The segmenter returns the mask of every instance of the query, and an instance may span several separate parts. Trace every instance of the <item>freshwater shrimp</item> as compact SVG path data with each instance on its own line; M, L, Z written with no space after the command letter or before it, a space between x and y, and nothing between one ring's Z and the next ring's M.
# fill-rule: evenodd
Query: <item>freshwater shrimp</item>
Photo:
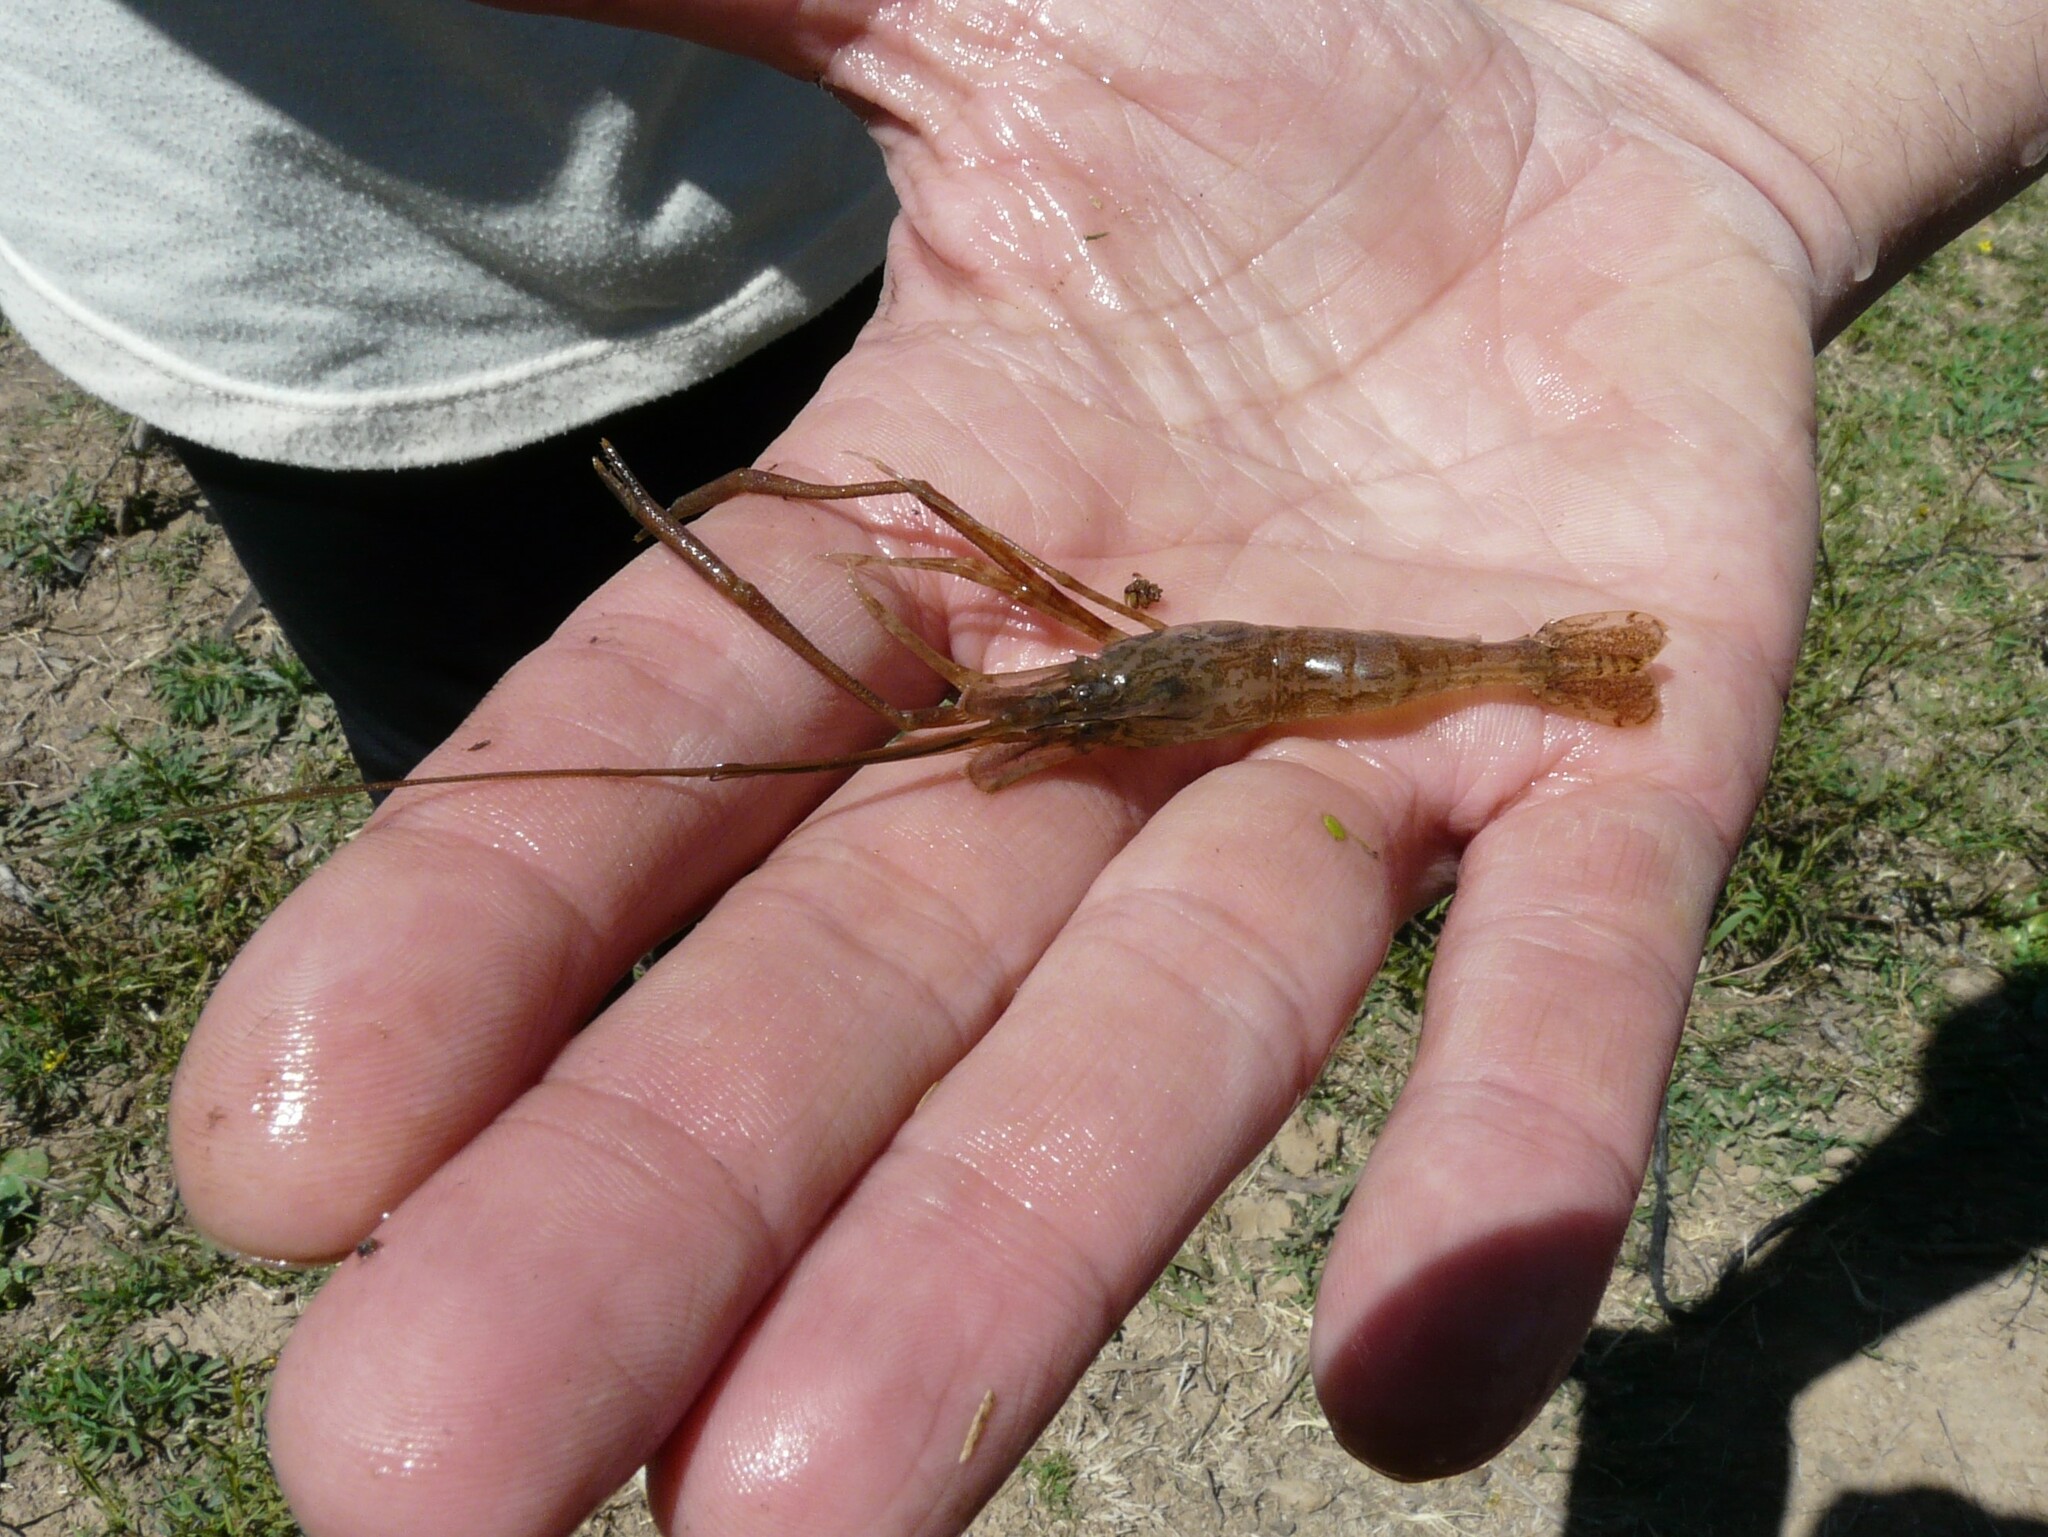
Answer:
M1516 640L1494 641L1215 620L1168 626L1144 610L1157 600L1157 585L1137 576L1124 602L1097 592L971 516L926 481L895 475L843 485L809 482L758 469L737 469L663 508L637 480L608 441L593 467L630 514L742 611L828 680L888 722L896 735L878 747L820 758L643 768L546 768L467 772L283 792L229 803L218 810L327 795L497 781L560 778L724 778L815 773L971 750L966 777L989 793L1097 749L1163 747L1239 735L1300 720L1367 713L1432 695L1492 688L1519 689L1550 706L1602 724L1631 727L1655 718L1659 696L1646 667L1666 642L1665 624L1647 612L1615 611L1559 618ZM890 703L826 655L775 605L692 533L687 524L715 506L746 493L813 501L907 494L973 545L978 557L834 555L873 618L951 686L951 697L938 705L907 710ZM991 675L966 667L931 648L862 579L877 566L945 572L989 588L1090 638L1100 650L1049 666ZM1120 629L1095 608L1132 623Z

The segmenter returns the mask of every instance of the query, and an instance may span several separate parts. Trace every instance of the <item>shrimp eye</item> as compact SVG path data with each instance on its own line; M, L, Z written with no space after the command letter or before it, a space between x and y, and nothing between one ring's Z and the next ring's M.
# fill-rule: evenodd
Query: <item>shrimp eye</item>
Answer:
M1100 708L1112 702L1118 695L1117 686L1110 680L1098 677L1079 679L1071 687L1071 697L1073 706L1077 711L1086 712Z

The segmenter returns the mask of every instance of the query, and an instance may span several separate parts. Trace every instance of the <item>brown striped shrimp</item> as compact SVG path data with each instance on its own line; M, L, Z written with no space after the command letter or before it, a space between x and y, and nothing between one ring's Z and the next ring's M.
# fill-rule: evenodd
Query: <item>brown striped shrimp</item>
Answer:
M874 748L816 758L667 767L518 769L430 775L402 780L289 791L207 809L223 810L312 796L499 781L557 778L725 778L816 773L966 751L968 779L990 793L1098 749L1163 747L1232 736L1317 718L1358 715L1437 695L1491 689L1519 690L1562 712L1611 726L1637 726L1656 717L1659 695L1648 665L1666 642L1665 624L1647 612L1613 611L1559 618L1524 636L1500 641L1219 620L1167 625L1145 611L1159 596L1155 584L1136 576L1124 602L1098 592L982 523L926 481L894 475L840 485L806 481L759 469L737 469L664 507L641 485L608 442L593 466L635 519L759 626L894 728L892 739ZM813 501L904 495L913 498L978 552L970 556L837 555L861 601L879 624L951 686L948 699L929 707L904 709L886 700L824 653L754 585L732 569L688 528L703 513L742 494ZM990 589L1088 638L1100 649L1054 665L1002 673L975 671L936 651L880 599L864 575L888 567L952 574Z

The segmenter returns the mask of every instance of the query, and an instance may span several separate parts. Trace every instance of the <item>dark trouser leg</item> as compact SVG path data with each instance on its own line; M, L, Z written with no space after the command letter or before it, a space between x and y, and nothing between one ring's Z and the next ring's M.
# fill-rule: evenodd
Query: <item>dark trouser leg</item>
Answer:
M755 458L811 397L874 309L879 293L877 276L813 321L697 387L552 439L482 461L408 471L313 471L252 461L171 438L287 639L331 696L358 765L370 780L401 777L446 737L511 665L551 634L570 611L637 553L636 529L589 468L599 437L609 437L647 482L677 495Z

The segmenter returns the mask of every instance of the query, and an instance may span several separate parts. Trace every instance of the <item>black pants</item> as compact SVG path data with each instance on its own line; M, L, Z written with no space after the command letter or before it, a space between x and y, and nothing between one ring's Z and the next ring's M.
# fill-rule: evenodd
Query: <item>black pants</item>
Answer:
M451 733L499 677L638 551L637 528L593 474L590 464L599 437L609 438L655 494L669 500L732 468L750 464L805 404L875 310L879 274L809 323L699 386L537 444L476 462L401 471L316 471L247 460L175 438L171 439L285 636L333 700L358 767L369 780L399 778Z

